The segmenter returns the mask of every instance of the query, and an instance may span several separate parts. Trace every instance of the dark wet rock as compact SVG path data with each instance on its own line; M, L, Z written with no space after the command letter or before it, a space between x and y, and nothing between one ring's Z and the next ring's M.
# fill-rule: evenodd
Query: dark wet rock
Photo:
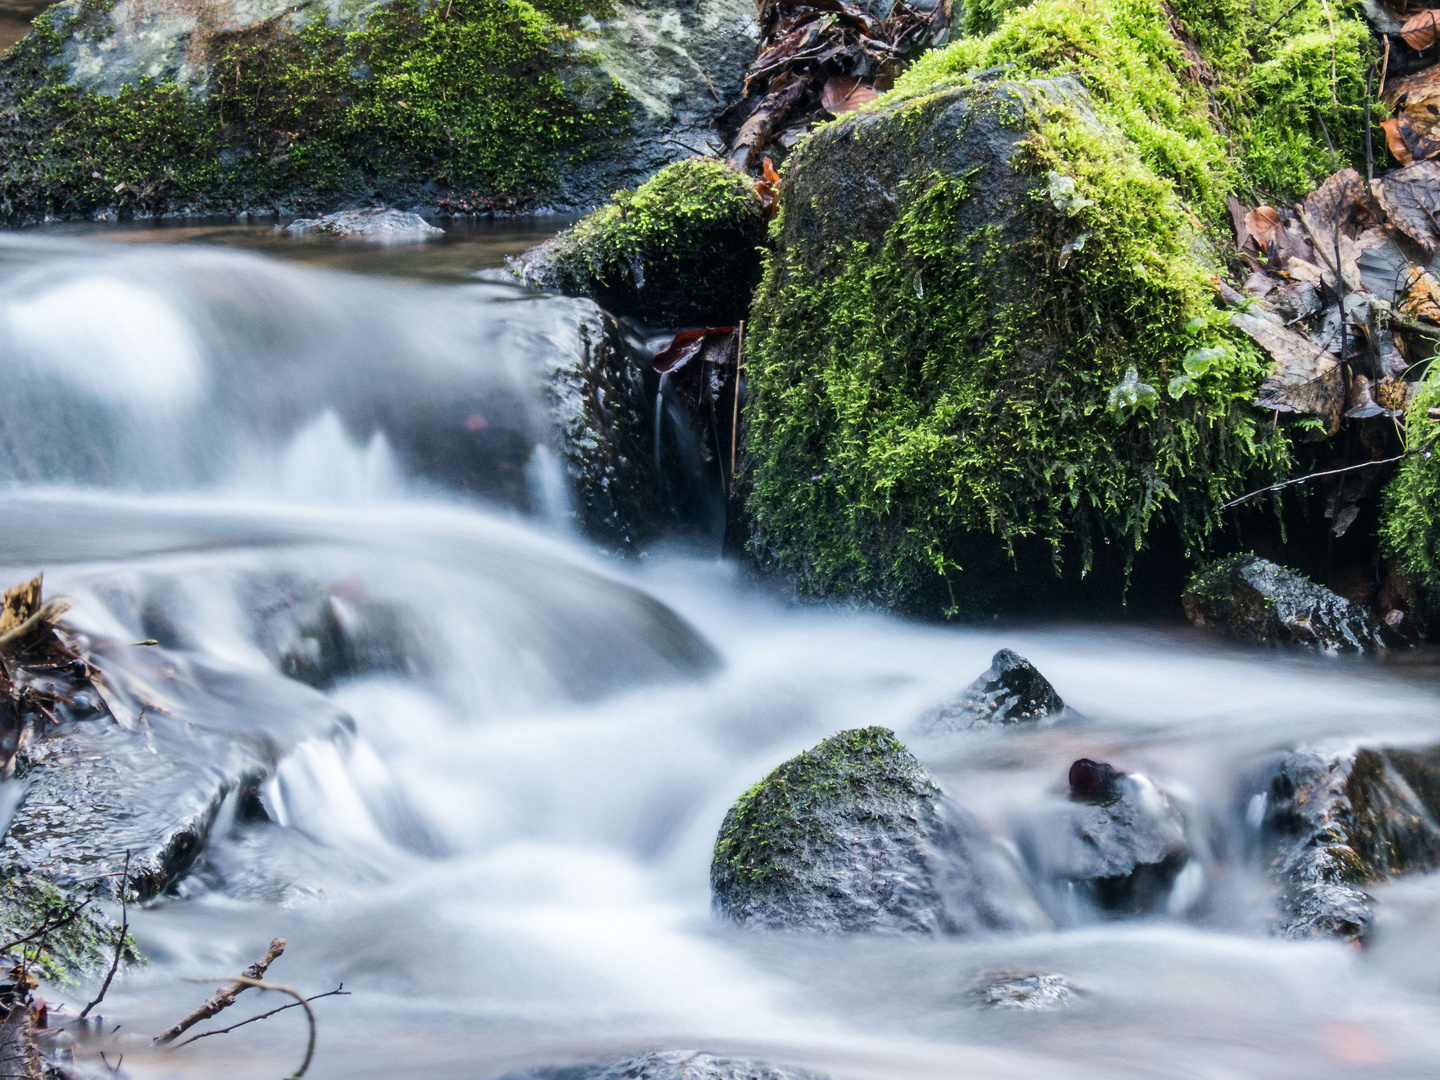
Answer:
M1045 1011L1070 1006L1073 991L1063 975L1042 973L992 973L983 977L973 993L980 1004L985 1007L1026 1011Z
M390 209L371 208L333 212L317 219L297 219L286 227L286 231L302 236L329 237L383 244L400 244L419 243L442 238L445 231L432 225L418 214Z
M554 429L556 446L576 499L577 524L590 536L615 550L630 551L676 523L675 507L666 494L653 454L655 423L655 374L625 339L615 320L588 301L575 300L574 334L564 351L558 351L545 379L545 392Z
M691 1050L666 1050L639 1053L616 1060L528 1068L507 1073L501 1080L822 1080L816 1074L745 1058L729 1058Z
M1017 872L995 843L953 805L947 804L933 778L888 729L876 727L841 732L780 766L738 800L725 817L717 839L711 871L712 896L720 912L750 927L833 931L908 931L956 933L1037 926L1044 921Z
M733 324L744 318L761 273L760 249L765 239L765 215L753 182L716 161L696 158L670 165L634 191L617 192L613 201L562 233L511 262L511 268L524 284L569 295L590 297L612 314L631 316L656 326Z
M328 587L297 574L284 574L277 577L255 575L244 586L242 600L251 617L258 646L283 674L322 690L344 677L384 671L416 671L421 650L416 649L419 629L399 606L366 596L357 584L344 582Z
M990 667L970 685L960 697L923 717L918 728L923 734L942 734L962 730L1008 724L1033 723L1058 717L1065 712L1066 706L1051 684L1028 660L1009 649L1001 649L994 655Z
M1440 746L1417 748L1378 747L1331 751L1304 748L1285 755L1273 768L1267 787L1251 799L1252 818L1278 846L1274 869L1281 886L1285 915L1280 932L1291 937L1332 936L1362 940L1372 927L1373 915L1364 887L1393 877L1440 869Z
M1019 847L1057 921L1064 923L1083 921L1089 911L1115 917L1182 910L1197 897L1199 881L1190 891L1176 888L1181 873L1195 862L1197 844L1184 814L1173 798L1147 777L1120 773L1107 764L1081 759L1070 768L1070 800L1054 805L1028 822L1019 836Z
M1236 640L1251 643L1288 643L1316 648L1326 652L1350 652L1379 650L1396 641L1392 632L1367 608L1352 603L1295 572L1267 560L1250 555L1235 555L1213 564L1192 577L1181 600L1187 617L1196 626L1213 628Z

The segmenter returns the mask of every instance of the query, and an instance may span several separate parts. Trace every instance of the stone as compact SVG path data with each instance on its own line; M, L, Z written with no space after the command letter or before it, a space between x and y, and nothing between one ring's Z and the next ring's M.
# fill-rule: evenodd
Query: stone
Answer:
M697 158L670 165L633 192L617 192L612 202L540 246L509 262L522 284L569 295L590 297L612 315L630 316L661 327L732 325L744 318L761 272L760 249L765 239L765 215L753 181L720 163Z
M302 236L330 237L389 245L419 243L443 238L444 230L433 226L418 214L390 209L368 209L337 211L317 219L298 219L286 226L286 231Z
M1034 973L1014 974L997 972L983 976L973 993L980 1005L991 1008L1025 1011L1045 1011L1067 1007L1071 1004L1072 989L1063 975L1048 973Z
M1275 853L1275 875L1282 889L1281 935L1292 937L1330 936L1353 940L1365 939L1373 924L1373 913L1364 886L1411 873L1426 873L1440 866L1440 745L1425 747L1300 748L1287 753L1272 767L1267 785L1249 798L1249 817Z
M945 801L933 778L887 728L875 727L841 732L778 767L737 801L725 817L717 839L711 871L712 896L719 911L746 927L816 931L869 931L957 933L1039 927L1045 921L1018 872L998 846L969 817Z
M508 1073L500 1080L823 1080L815 1074L802 1070L786 1068L748 1058L725 1057L692 1050L663 1050L637 1053L617 1060L526 1068Z
M947 734L963 730L1017 724L1034 724L1058 718L1066 713L1065 704L1048 680L1026 659L1009 649L1001 649L993 656L991 666L973 682L960 697L928 713L920 722L918 728L925 735Z
M1220 560L1193 575L1181 599L1187 618L1198 627L1213 628L1237 641L1259 644L1285 643L1309 647L1328 653L1377 651L1399 638L1366 607L1352 603L1290 569L1252 555L1238 555Z
M1189 824L1175 799L1144 775L1122 773L1106 763L1081 758L1072 765L1069 776L1069 799L1040 811L1025 824L1018 839L1020 850L1056 921L1068 925L1094 918L1144 915L1165 912L1180 914L1197 898L1204 878ZM1189 866L1193 880L1178 888L1179 879Z

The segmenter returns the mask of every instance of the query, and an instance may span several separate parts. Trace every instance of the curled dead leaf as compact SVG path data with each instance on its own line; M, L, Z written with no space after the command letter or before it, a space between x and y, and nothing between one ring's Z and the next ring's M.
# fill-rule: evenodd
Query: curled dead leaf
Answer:
M1397 171L1377 181L1374 186L1378 199L1390 222L1423 248L1427 255L1433 256L1440 248L1440 180L1440 163L1424 160Z
M762 169L762 178L756 184L756 189L761 201L767 220L772 219L778 208L778 197L780 178L773 165L771 158L767 156L763 158Z
M822 108L835 115L840 115L854 110L867 103L876 99L879 95L874 86L858 78L850 76L835 76L827 80L822 90L821 98Z
M1432 10L1425 10L1409 18L1401 27L1401 35L1409 47L1418 51L1427 48L1434 43L1440 35L1440 12Z
M1260 206L1246 214L1244 221L1245 228L1255 240L1261 251L1267 251L1276 244L1283 232L1283 224L1279 213L1275 208L1268 206Z

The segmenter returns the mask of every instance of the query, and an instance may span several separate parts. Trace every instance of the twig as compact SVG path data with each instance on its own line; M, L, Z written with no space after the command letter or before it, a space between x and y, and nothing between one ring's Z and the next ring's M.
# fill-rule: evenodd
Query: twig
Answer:
M238 995L264 975L269 966L283 953L286 943L283 938L275 938L270 944L264 957L248 967L242 976L236 977L231 985L218 991L207 1001L175 1025L153 1039L153 1044L157 1046L168 1044L195 1024L215 1015L233 1003ZM207 983L221 980L196 980Z
M247 1019L225 1028L212 1030L198 1034L176 1045L176 1050L205 1037L228 1033L247 1025L270 1017L284 1011L298 1007L298 1003L293 1002L267 1012ZM309 997L305 1001L310 1002L332 996L350 996L350 992L343 990L343 982L335 990Z
M128 909L127 905L129 884L128 873L132 852L127 848L120 891L122 906L122 922L111 966L96 998L87 1004L79 1016L80 1020L86 1018L92 1009L102 1001L115 975L122 956L128 930Z
M1389 35L1383 35L1384 39L1384 53L1382 62L1380 82L1375 96L1383 101L1385 84L1388 71L1388 63L1390 55L1391 41Z
M90 903L91 898L87 897L67 913L44 925L32 933L20 938L5 942L0 944L0 954L14 947L28 943L66 925L80 914L83 909Z
M1264 494L1282 489L1289 486L1321 478L1397 462L1416 455L1428 452L1440 439L1439 433L1420 447L1410 449L1399 455L1340 468L1318 472L1295 478L1254 491L1220 506L1222 511L1242 504Z
M1265 36L1278 26L1281 21L1282 21L1297 9L1306 0L1296 0L1289 8L1274 20L1262 31L1260 36Z
M226 989L253 987L258 989L280 992L292 996L305 1011L309 1029L306 1053L301 1065L287 1080L301 1080L312 1060L315 1041L316 1029L314 1013L305 997L296 990L288 986L266 982L243 975L238 977L226 976L208 979L186 980L194 982L223 982L233 980L232 987ZM223 989L216 996L227 992Z

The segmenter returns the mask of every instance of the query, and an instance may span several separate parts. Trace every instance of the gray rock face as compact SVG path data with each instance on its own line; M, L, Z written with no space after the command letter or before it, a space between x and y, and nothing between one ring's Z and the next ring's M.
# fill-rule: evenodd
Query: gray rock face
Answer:
M1332 936L1358 940L1367 934L1374 918L1362 886L1396 876L1440 869L1440 745L1421 748L1365 748L1331 751L1304 748L1287 754L1275 765L1265 790L1254 795L1250 803L1252 824L1257 824L1280 846L1276 874L1282 889L1283 920L1280 933L1293 937Z
M1373 613L1296 573L1270 561L1249 555L1228 557L1193 576L1181 600L1188 619L1196 626L1213 628L1238 641L1250 643L1288 643L1315 648L1327 652L1357 652L1379 650L1394 642L1394 635Z
M956 808L945 804L932 777L887 728L844 731L786 762L739 799L727 814L717 839L711 873L712 894L718 910L747 927L825 931L897 931L954 933L1039 926L1045 922L1017 871L994 842Z
M1021 851L1035 878L1044 885L1042 895L1059 923L1083 921L1092 912L1110 916L1141 915L1169 910L1177 914L1198 896L1199 880L1190 891L1177 889L1177 879L1194 858L1194 844L1188 824L1175 800L1145 776L1121 774L1108 765L1080 758L1070 769L1070 800L1052 807L1029 821L1018 839Z
M1002 649L995 654L990 667L969 686L961 696L926 715L920 722L919 729L925 735L946 734L963 730L1021 723L1034 723L1059 717L1066 711L1066 706L1051 684L1028 660L1009 649Z
M644 1052L612 1061L529 1068L508 1073L501 1080L822 1080L814 1074L744 1058L721 1057L697 1051L668 1050Z
M1072 989L1063 975L1042 973L1019 974L992 973L984 978L974 991L980 1005L992 1008L1025 1011L1046 1011L1067 1007L1071 1004Z
M390 209L372 208L334 212L317 219L299 219L287 226L286 231L302 236L329 237L389 245L421 243L442 238L445 231L430 224L418 214Z

